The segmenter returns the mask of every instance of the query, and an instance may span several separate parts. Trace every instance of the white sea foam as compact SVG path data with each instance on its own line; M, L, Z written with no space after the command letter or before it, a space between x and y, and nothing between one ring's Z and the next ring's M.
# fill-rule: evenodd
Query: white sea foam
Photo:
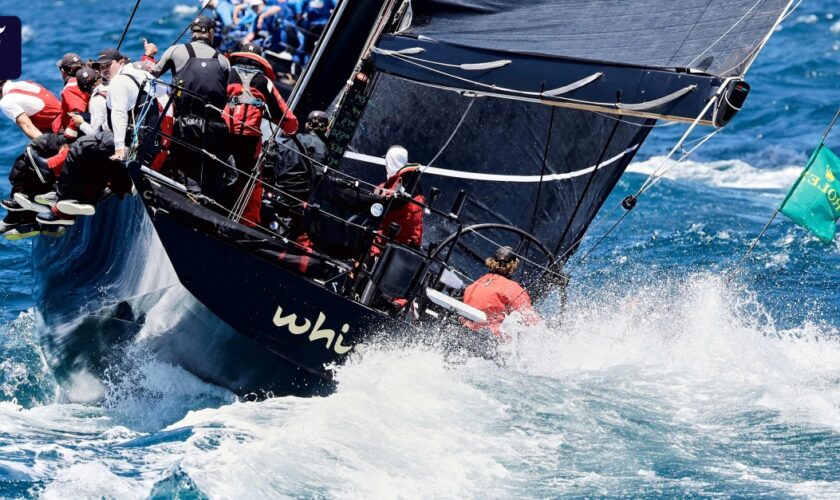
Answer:
M802 15L796 18L795 24L816 24L819 20L818 16L814 14L807 15Z
M833 34L840 34L840 21L836 21L830 28L830 32Z
M769 169L757 168L739 160L726 160L707 162L699 162L688 160L678 164L675 160L667 160L663 157L654 157L644 161L631 163L627 170L629 172L649 175L661 167L666 170L664 177L672 180L700 182L717 187L736 189L780 190L789 188L801 172L802 166L792 166Z
M190 16L198 12L199 8L194 5L180 4L174 6L172 10L173 14L180 16L187 17L185 16Z
M338 391L320 398L280 397L257 403L226 403L226 396L181 370L134 352L127 354L139 364L111 393L106 406L53 405L27 410L10 403L0 404L0 432L21 438L0 448L0 454L38 453L34 464L10 463L7 473L48 482L44 495L86 496L94 493L128 498L143 497L163 482L170 495L181 487L196 488L211 498L238 497L245 491L252 497L307 496L345 498L509 497L514 496L617 495L627 491L655 491L661 494L712 494L723 483L778 495L829 495L840 487L839 483L779 474L775 463L809 459L809 447L794 455L788 448L814 432L840 433L840 342L836 328L812 322L782 329L749 291L708 274L681 280L652 280L646 285L593 291L578 283L561 324L520 328L505 357L506 367L478 359L455 361L428 348L370 347L337 371ZM682 475L662 469L662 459L688 468Z

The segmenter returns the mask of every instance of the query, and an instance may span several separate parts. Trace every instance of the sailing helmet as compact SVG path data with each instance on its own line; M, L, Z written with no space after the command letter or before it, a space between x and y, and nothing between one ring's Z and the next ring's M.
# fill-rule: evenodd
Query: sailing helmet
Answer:
M329 125L329 116L323 111L316 110L309 113L306 124L305 125L308 130L315 131L326 131Z

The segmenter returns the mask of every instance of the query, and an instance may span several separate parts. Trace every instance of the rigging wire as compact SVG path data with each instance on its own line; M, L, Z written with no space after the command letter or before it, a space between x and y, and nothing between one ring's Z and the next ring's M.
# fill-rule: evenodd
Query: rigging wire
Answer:
M190 22L183 30L177 38L172 42L171 46L178 44L180 40L186 33L192 25L193 21ZM210 0L205 0L201 8L197 13L195 17L201 16L210 4Z
M570 217L554 251L555 254L560 250L572 226L581 206L594 178L598 171L597 166L592 172L588 178L582 193L578 199L574 209ZM596 163L596 165L600 165L604 158L616 132L620 124L616 122L612 129L602 150Z
M805 172L810 166L810 162L803 170L795 183L788 192L788 194L784 201L776 208L768 221L758 235L753 241L745 254L739 261L735 267L727 274L727 279L732 279L741 269L743 265L754 249L773 221L780 212L792 192L797 188L801 181ZM823 147L824 143L840 116L840 108L838 108L835 113L824 134L822 135L818 149Z
M128 31L132 23L136 13L142 0L137 0L135 4L125 27L120 38L116 48L119 52L119 50L124 41Z
M782 22L783 22L799 7L803 0L798 0L796 4L792 7L776 21L769 31L764 40L735 65L725 71L721 72L721 74L727 74L745 65L750 60L755 58L757 54L766 44L772 34ZM748 65L743 71L742 76L748 71L749 67Z
M745 19L763 0L757 0L741 17L725 32L719 37L702 52L699 54L686 65L686 67L691 67L699 58L705 54L722 40Z
M473 105L476 101L476 97L470 100L469 104L464 112L455 128L452 132L447 140L442 147L434 157L430 160L426 166L428 167L432 166L447 148L457 133L460 129L465 120Z
M620 218L613 223L608 229L584 255L577 263L581 264L592 252L625 218L635 206L637 199L655 184L665 172L686 160L691 154L722 129L717 129L700 139L698 144L683 153L681 157L661 172L654 182L650 184L643 190L638 191L635 195L629 196L615 206L606 214L596 222L590 226L589 231L591 231L606 221L620 208L625 208L625 211ZM576 250L586 235L582 235L557 259L563 259ZM655 171L648 176L648 180L657 172ZM664 161L663 162L667 161L667 157Z

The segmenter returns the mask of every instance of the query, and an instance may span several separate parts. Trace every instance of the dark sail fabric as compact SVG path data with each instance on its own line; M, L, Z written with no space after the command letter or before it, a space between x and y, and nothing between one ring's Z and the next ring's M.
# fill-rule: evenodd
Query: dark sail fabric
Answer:
M417 0L412 3L415 16L408 34L423 35L442 42L503 51L661 67L683 68L690 67L715 75L726 76L742 74L754 57L762 42L790 4L790 0L649 0L637 1L591 0Z
M602 114L492 97L467 98L457 93L439 89L389 75L379 75L364 116L351 143L351 151L342 162L341 170L371 183L384 182L385 168L374 161L383 157L391 145L400 144L408 149L409 160L429 167L421 177L422 193L428 197L430 188L437 187L442 193L434 206L448 211L460 189L469 194L462 217L464 224L501 223L516 226L532 233L551 249L563 252L581 236L649 132L652 121L630 118L620 121ZM439 217L426 216L425 242L439 242L455 228ZM492 252L492 244L479 242L481 252ZM592 169L601 156L601 168ZM577 213L569 227L571 215Z

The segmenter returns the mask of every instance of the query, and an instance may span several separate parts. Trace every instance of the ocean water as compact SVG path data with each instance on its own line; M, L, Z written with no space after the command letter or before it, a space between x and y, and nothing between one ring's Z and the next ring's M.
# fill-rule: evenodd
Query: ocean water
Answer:
M583 262L582 257L619 215L611 210L658 168L684 126L657 128L617 188L569 269L574 278L563 323L520 329L505 354L506 367L470 358L456 363L431 350L382 346L368 350L337 370L338 390L328 397L306 399L287 397L247 403L143 352L141 345L117 368L102 403L70 404L45 367L34 326L30 243L0 243L0 496L61 498L400 497L576 497L749 496L838 498L840 491L840 295L834 286L840 273L840 246L826 245L779 217L734 280L729 273L781 200L840 103L840 1L805 1L777 32L747 76L754 89L741 115L686 162L672 165L662 180L641 198L637 207ZM24 4L2 0L0 15L20 15L25 26L24 76L61 90L55 60L70 49L89 57L117 40L134 2L32 0ZM126 51L137 56L144 36L165 48L197 10L196 4L175 0L144 1L127 40ZM0 179L25 142L9 122L0 123ZM826 142L840 151L840 130Z

